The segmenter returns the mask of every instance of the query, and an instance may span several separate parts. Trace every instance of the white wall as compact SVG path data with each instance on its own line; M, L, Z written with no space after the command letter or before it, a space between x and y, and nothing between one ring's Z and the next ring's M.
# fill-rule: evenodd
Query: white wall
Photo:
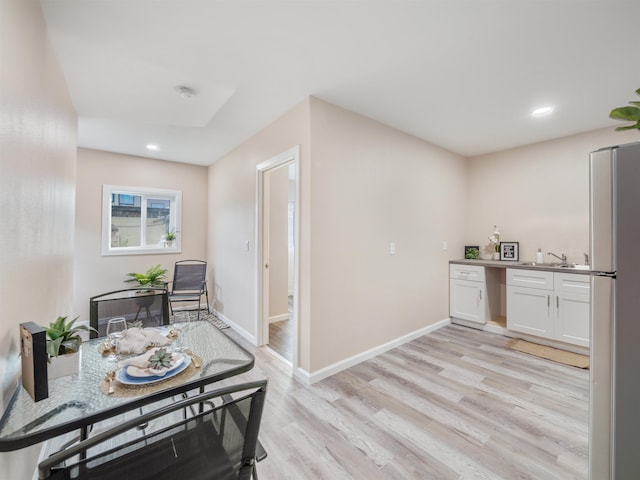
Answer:
M304 370L308 369L308 329L304 329L309 322L309 263L308 259L309 227L308 203L309 193L309 122L308 117L309 101L305 100L225 157L209 167L209 223L208 256L215 286L215 308L222 316L230 321L250 338L256 338L257 317L256 290L256 166L288 150L296 145L300 145L301 218L300 231L300 321L299 340L301 347L300 364ZM250 243L249 251L243 250L247 239Z
M60 315L71 314L74 237L74 211L76 168L76 115L71 103L63 76L52 52L38 0L3 0L0 4L0 167L0 211L2 216L3 234L0 238L0 304L2 308L0 319L0 379L3 391L14 377L13 371L19 364L17 353L19 323L30 321L45 325ZM31 479L39 449L38 445L16 452L0 454L1 477L9 479ZM0 412L4 411L6 398L0 398Z
M466 201L467 163L465 159L384 125L317 99L311 98L312 169L311 174L311 272L312 297L311 322L311 372L315 371L411 333L448 317L448 262L462 247ZM389 255L390 242L396 243L396 255ZM444 252L441 245L446 239L450 250Z
M310 98L265 129L235 151L210 167L209 254L217 289L216 309L250 336L256 336L255 249L245 253L242 248L245 240L255 239L255 166L297 144L301 144L301 214L300 352L300 367L309 374L434 323L448 316L447 263L463 245L463 216L466 203L466 160L408 135L315 98ZM389 256L389 244L396 242L398 254ZM449 251L442 251L443 240L449 241Z
M124 283L127 272L144 272L150 267L159 263L169 270L168 279L172 278L174 261L190 259L206 260L207 212L207 200L208 180L206 167L80 148L78 153L76 221L76 249L74 257L74 314L85 320L89 320L89 298L95 295L132 286ZM102 184L156 188L182 191L182 227L178 233L181 237L182 253L141 255L101 256L102 206Z
M542 248L547 260L556 261L546 252L565 253L570 262L582 263L589 247L589 153L599 148L639 140L637 132L614 132L615 123L611 128L604 129L473 158L469 162L469 195L465 220L465 243L469 245L486 245L494 225L498 225L504 241L520 241L520 260L534 260L537 248Z

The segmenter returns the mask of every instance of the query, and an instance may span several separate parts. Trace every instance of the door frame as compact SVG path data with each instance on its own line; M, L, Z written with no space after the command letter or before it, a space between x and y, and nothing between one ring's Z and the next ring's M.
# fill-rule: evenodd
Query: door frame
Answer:
M294 239L293 293L294 297L292 314L295 318L293 333L293 353L292 364L294 372L298 366L299 326L299 263L300 199L300 146L297 145L270 159L260 163L256 167L256 280L256 334L257 346L264 346L268 341L269 334L268 301L268 290L269 286L268 269L265 265L268 258L268 229L267 222L269 214L269 205L265 200L269 186L265 184L266 174L270 171L289 164L295 164L294 196L295 200L294 225L293 235Z

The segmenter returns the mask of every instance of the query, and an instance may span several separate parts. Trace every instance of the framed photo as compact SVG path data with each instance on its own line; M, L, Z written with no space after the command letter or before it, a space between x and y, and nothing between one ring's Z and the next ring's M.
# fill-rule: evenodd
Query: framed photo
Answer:
M479 254L480 250L479 251L479 246L475 245L477 246L465 246L464 249L464 258L467 259L478 259L480 258Z
M500 260L509 261L519 261L519 242L500 242Z

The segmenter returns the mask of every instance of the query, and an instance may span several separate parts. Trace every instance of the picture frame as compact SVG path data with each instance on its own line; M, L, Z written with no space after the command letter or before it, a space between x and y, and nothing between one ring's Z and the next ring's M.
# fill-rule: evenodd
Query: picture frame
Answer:
M519 242L500 242L500 261L519 261Z
M464 248L464 258L467 259L478 259L480 258L479 254L480 250L478 245L466 245Z

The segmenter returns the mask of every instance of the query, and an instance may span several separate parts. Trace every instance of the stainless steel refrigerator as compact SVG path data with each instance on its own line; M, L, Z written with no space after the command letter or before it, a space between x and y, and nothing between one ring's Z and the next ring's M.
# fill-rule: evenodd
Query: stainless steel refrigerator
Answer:
M590 154L590 254L592 267L590 405L589 434L590 480L640 480L640 142L597 150Z

